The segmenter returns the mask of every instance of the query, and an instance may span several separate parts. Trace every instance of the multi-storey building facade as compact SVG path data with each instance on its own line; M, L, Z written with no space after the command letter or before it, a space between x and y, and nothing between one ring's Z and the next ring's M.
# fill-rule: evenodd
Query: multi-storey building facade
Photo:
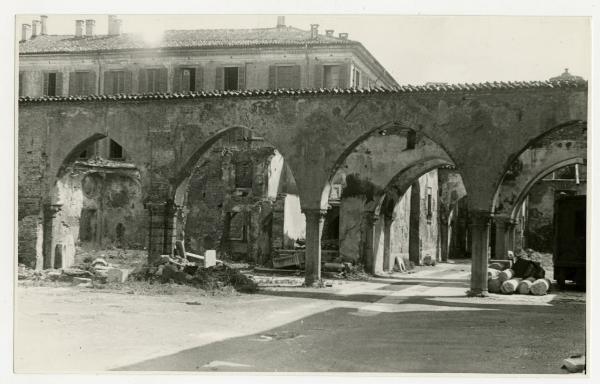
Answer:
M35 97L98 94L165 92L198 92L216 90L276 89L372 87L377 86L392 87L398 84L361 43L349 39L348 34L341 33L335 36L332 29L320 34L316 23L307 31L288 26L280 16L276 27L256 29L169 30L165 32L162 39L156 43L147 42L139 35L121 33L121 22L113 16L109 16L109 34L96 34L94 20L77 20L74 35L54 35L46 33L46 18L42 17L40 30L36 22L30 37L28 26L24 25L19 50L19 95Z

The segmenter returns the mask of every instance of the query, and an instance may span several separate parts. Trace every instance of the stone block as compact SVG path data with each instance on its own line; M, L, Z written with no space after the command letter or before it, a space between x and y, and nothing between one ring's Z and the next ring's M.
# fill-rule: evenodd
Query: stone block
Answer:
M106 274L108 283L124 283L129 275L129 271L126 269L112 268L107 270Z
M207 250L205 251L204 260L204 267L206 268L211 267L216 265L216 250Z
M72 283L73 285L86 284L90 283L91 285L92 280L89 278L85 278L75 277L72 279Z

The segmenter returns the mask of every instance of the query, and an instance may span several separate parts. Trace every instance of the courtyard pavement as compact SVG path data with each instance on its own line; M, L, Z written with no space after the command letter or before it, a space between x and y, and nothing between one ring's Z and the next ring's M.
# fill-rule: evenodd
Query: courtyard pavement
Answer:
M125 371L360 372L530 374L561 374L561 360L578 353L585 353L585 293L553 292L545 296L495 295L485 298L466 298L470 265L465 261L420 268L413 274L399 273L364 281L326 280L332 287L308 289L297 286L302 280L297 278L259 278L263 286L258 294L219 296L200 295L194 288L182 287L171 295L138 295L126 290L111 292L73 287L35 287L19 284L16 291L15 330L15 371L20 372L78 372Z

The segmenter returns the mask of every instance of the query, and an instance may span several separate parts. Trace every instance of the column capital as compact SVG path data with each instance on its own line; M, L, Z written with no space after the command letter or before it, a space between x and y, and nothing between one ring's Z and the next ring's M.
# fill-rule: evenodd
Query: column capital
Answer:
M302 208L301 211L308 219L309 216L313 217L318 216L319 219L324 219L327 214L328 210L327 209L317 208Z
M474 226L485 227L490 225L492 219L492 215L489 211L481 210L474 210L469 212L469 225Z
M390 213L392 214L386 214L384 215L384 219L385 221L390 223L397 219L397 215L394 213Z
M367 221L368 224L372 224L376 223L379 219L379 215L375 214L375 212L373 211L364 211L363 215Z
M507 216L500 215L498 216L494 216L493 219L495 224L498 225L509 225L512 220L511 218Z
M61 204L45 204L44 206L44 210L46 214L50 215L51 217L55 217L62 209L63 205Z

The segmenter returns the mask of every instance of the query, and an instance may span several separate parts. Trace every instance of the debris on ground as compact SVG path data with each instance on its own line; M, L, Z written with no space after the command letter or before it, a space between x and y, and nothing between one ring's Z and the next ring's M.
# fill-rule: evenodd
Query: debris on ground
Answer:
M342 263L343 267L344 267L342 271L338 273L333 275L332 277L349 280L367 280L371 279L371 276L365 272L363 264L354 265L348 262L344 262L346 263Z
M132 272L131 277L136 280L140 280L164 283L171 283L188 285L208 291L220 290L226 288L231 288L239 292L250 293L256 292L258 288L257 283L237 269L232 268L223 263L207 268L200 267L195 263L177 257L169 256L163 256L161 259L161 264L157 266L143 266Z
M578 355L574 355L569 358L563 360L563 364L562 364L561 368L566 369L568 372L573 373L585 372L586 364L585 355L579 354Z

